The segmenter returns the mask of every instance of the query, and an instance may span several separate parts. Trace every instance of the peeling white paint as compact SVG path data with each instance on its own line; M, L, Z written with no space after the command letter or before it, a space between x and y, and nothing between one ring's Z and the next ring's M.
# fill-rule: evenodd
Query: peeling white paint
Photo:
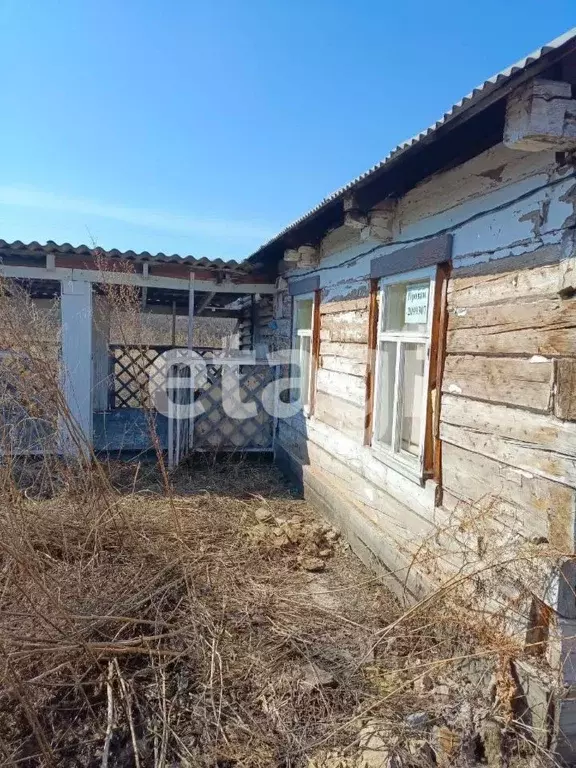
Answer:
M465 267L475 266L513 256L521 256L535 251L545 246L559 246L562 241L562 232L557 233L542 235L536 240L532 236L521 242L509 243L493 250L478 250L453 259L453 265L455 269Z
M462 389L458 386L454 384L450 384L448 388L448 391L452 394L460 394L462 393Z
M466 316L468 310L465 308L457 308L455 309L454 310L454 314L459 317Z
M511 474L516 475L523 478L529 479L533 479L534 475L533 474L529 472L524 470L511 467L510 467L508 471L510 475Z
M539 355L533 355L529 360L529 362L533 363L537 363L548 362L549 358Z
M324 301L346 296L367 287L371 259L391 253L406 245L444 231L451 231L454 235L452 256L454 269L487 263L511 256L523 256L545 246L561 247L566 239L566 221L574 212L572 202L566 200L566 194L575 184L574 178L563 178L557 167L553 152L529 153L525 154L508 150L501 145L456 168L431 178L410 192L398 202L399 225L395 243L362 242L343 231L335 230L326 237L322 249L323 256L318 269L295 269L290 271L291 276L319 274ZM539 236L534 235L534 220L529 215L540 211ZM553 181L553 187L544 186Z

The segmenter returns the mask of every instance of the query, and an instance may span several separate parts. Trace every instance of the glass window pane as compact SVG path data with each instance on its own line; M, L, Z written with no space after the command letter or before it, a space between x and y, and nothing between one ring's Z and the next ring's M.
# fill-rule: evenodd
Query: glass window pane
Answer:
M413 283L401 283L388 286L385 290L385 305L383 330L395 332L401 331L413 333L426 333L427 328L428 308L430 288L430 280Z
M423 421L424 415L424 405L423 400L426 348L424 344L405 343L404 348L404 367L403 407L401 441L401 449L417 456L419 455L421 434L424 427Z
M300 378L300 398L303 406L308 405L309 401L310 379L310 364L311 342L310 336L299 336L298 339Z
M404 313L406 286L405 284L397 284L386 287L385 292L385 308L384 329L387 331L401 331L404 327Z
M296 300L296 330L310 330L312 326L313 300L311 299L304 300Z
M376 440L381 443L390 446L392 445L393 416L397 346L396 342L380 342L379 351L378 390L375 394L376 426Z

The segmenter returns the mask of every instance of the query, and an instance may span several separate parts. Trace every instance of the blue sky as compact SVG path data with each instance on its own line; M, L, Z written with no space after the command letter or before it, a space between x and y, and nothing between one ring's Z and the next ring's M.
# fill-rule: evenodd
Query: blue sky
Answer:
M95 241L104 247L241 259L325 196L382 158L392 147L437 120L449 106L489 76L576 24L575 0L483 0L482 4L457 0L387 2L383 0L207 0L0 0L2 63L0 70L0 238L78 243Z

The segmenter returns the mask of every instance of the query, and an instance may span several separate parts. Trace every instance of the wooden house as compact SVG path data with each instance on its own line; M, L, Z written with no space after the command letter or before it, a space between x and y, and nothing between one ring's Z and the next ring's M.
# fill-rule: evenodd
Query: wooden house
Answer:
M471 573L471 563L486 563L488 594L495 607L515 603L513 630L563 674L560 685L567 699L559 709L560 729L569 741L576 738L573 649L576 624L574 557L576 550L576 34L573 30L483 83L424 132L396 148L383 161L329 197L262 247L249 261L279 272L274 325L275 345L310 350L312 362L302 370L302 413L279 422L275 448L276 460L301 482L307 497L342 529L356 552L389 579L399 594L421 599L455 573ZM526 562L503 573L490 558L495 548L513 555L525 545L556 551L558 560L534 574ZM470 594L471 606L482 600L482 584Z
M144 452L157 448L166 451L171 467L188 454L193 444L196 451L273 451L274 418L261 407L258 395L274 372L241 356L242 348L258 347L260 326L267 320L266 310L276 286L250 264L173 255L111 251L83 246L0 241L0 274L3 298L13 285L26 292L33 311L54 309L57 319L56 345L65 405L54 420L12 402L10 381L0 392L0 453L23 454L98 452ZM176 344L175 322L181 317L186 321L185 347L214 364L194 393L203 413L197 418L180 419L169 404L167 413L160 412L150 404L149 381L168 352L178 353L183 344ZM222 350L193 346L195 321L204 318L235 318L240 328L239 366L232 358L230 365L240 379L240 390L257 410L255 417L241 420L230 419L222 404ZM172 333L159 344L150 344L141 318L161 315L171 321ZM183 356L175 357L170 376L192 376ZM115 343L111 336L112 315L125 331ZM5 373L0 367L0 382Z

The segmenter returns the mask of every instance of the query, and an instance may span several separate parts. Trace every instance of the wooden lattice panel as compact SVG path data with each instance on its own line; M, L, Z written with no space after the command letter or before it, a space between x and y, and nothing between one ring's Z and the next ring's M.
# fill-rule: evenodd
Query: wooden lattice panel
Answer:
M111 409L128 408L141 408L150 406L148 384L151 373L155 370L155 362L167 348L156 346L152 347L136 346L112 345L110 349L113 387L111 394Z
M208 359L204 375L198 375L197 384L192 393L174 390L171 394L174 403L188 403L191 396L205 411L193 418L193 435L190 437L191 421L173 419L173 427L169 431L174 441L172 452L176 463L189 453L190 448L195 451L272 451L274 419L265 409L262 403L262 395L266 386L274 382L276 368L263 364L244 364L237 366L224 366L212 357L214 350L206 348L193 350ZM159 368L158 357L170 347L110 345L112 391L111 389L111 408L116 409L142 408L150 405L148 385L151 374ZM224 403L236 394L237 406L232 417L225 411ZM179 364L180 375L188 376L191 370L185 365ZM249 412L255 409L254 416Z
M110 409L150 407L148 385L150 377L159 367L156 363L161 355L173 347L156 345L151 346L129 345L110 345L111 377L112 383ZM197 348L193 350L204 357L213 354L214 350L210 348Z
M193 450L204 451L271 451L273 446L273 416L267 413L262 404L262 392L267 385L274 381L274 369L267 365L242 365L236 368L238 383L232 383L229 372L222 378L222 366L208 366L208 382L196 392L196 401L204 407L204 413L196 416L194 422ZM224 400L234 390L238 385L240 402L236 415L244 418L236 418L225 413ZM253 403L256 409L256 416L248 415Z

